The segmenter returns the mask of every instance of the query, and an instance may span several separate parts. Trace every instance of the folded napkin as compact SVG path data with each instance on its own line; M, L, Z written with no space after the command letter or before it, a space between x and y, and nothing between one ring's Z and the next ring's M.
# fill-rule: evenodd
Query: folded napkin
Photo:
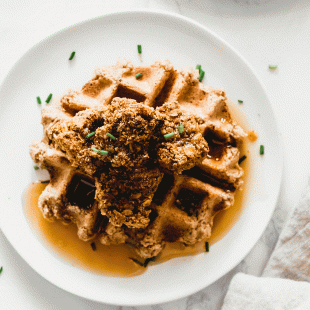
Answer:
M283 230L280 236L276 247L269 260L261 278L244 274L237 274L232 280L225 298L222 310L279 310L283 309L288 310L292 309L297 310L310 310L310 180L300 202L294 211L291 218Z

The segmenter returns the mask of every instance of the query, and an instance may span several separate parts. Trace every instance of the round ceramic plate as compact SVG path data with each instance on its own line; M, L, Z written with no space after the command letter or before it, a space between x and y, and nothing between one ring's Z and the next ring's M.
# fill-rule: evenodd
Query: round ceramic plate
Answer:
M265 91L254 72L240 55L215 34L193 21L178 15L152 11L138 11L107 15L79 23L50 36L36 45L19 60L9 73L0 89L1 171L1 228L18 253L40 274L54 284L74 294L97 301L113 304L126 305L144 305L169 301L189 295L205 287L218 279L229 271L243 259L260 237L272 215L280 188L282 165L282 158L278 132L272 109ZM80 87L91 78L96 67L115 63L121 57L127 58L137 65L148 65L158 59L169 59L176 68L201 64L206 73L203 83L218 88L224 88L229 98L235 101L243 99L242 109L252 127L259 133L259 139L249 153L249 163L252 172L249 180L249 192L246 198L244 211L238 221L224 238L212 246L212 251L191 257L179 258L151 267L142 275L129 278L107 277L94 274L73 266L54 255L46 246L41 243L29 225L25 217L21 199L24 189L37 178L29 153L29 144L42 136L42 128L40 124L40 107L36 102L36 96L40 96L44 100L52 92L54 99L61 96L68 88ZM265 144L265 156L259 156L259 144ZM142 59L137 55L137 44L141 44L143 49ZM68 57L74 49L76 53L74 61L69 62Z

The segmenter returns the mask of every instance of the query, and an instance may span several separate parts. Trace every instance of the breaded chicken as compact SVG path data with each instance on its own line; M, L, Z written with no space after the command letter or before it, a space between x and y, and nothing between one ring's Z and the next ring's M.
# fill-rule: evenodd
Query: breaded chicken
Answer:
M202 160L208 152L208 146L199 129L199 123L204 122L197 117L180 110L178 105L174 103L164 105L156 110L134 100L122 98L115 98L108 107L80 111L70 119L52 124L47 132L48 139L55 148L65 153L72 165L87 175L95 177L96 183L96 199L101 213L109 218L110 222L117 226L125 225L129 227L142 228L148 226L150 209L148 208L163 176L163 170L173 174L180 174L183 170L191 168ZM171 139L167 140L164 135L171 132L175 132L175 136ZM181 123L184 130L181 134L178 129Z

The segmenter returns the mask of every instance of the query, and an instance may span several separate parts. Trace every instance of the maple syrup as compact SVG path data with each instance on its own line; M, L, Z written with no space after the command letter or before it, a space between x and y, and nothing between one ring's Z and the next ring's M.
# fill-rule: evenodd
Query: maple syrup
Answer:
M140 275L148 269L136 263L130 258L137 258L134 249L125 244L115 245L102 245L97 238L87 242L82 241L78 238L76 225L72 224L64 224L59 221L50 222L43 218L42 214L38 206L38 200L40 195L45 188L47 184L43 183L31 183L25 191L23 201L25 209L25 213L30 225L46 246L50 248L54 253L64 259L72 265L82 268L97 274L126 277ZM233 206L226 210L219 212L215 217L211 237L207 240L198 243L193 246L186 246L180 242L168 243L155 261L149 264L158 264L176 257L190 256L205 252L205 241L208 241L212 252L212 245L222 239L229 231L238 220L243 210L243 202L246 196L248 189L249 170L248 159L240 165L245 170L243 191L238 190L235 194L235 202ZM248 155L248 141L245 141L240 155ZM237 121L243 128L248 129L249 125L237 116ZM218 151L216 148L212 157L220 157L220 152L221 146Z
M31 183L26 190L23 201L25 209L25 213L33 230L40 238L54 253L68 261L72 265L77 266L92 272L99 274L113 276L135 276L144 272L146 268L136 263L129 258L136 257L134 250L130 247L124 244L116 245L103 245L96 239L86 242L80 240L77 236L77 229L75 224L64 224L59 221L50 222L43 218L43 216L38 206L38 200L40 195L45 188L47 184L43 183ZM217 214L214 219L214 224L211 238L206 240L211 245L223 238L236 222L243 210L244 191L238 191L235 196L235 202L232 207ZM164 249L153 264L158 264L173 258L185 256L194 255L205 252L205 242L200 242L193 246L186 246L177 242L175 243L167 243ZM95 245L95 251L91 245L94 241ZM245 163L242 163L243 169L245 169Z

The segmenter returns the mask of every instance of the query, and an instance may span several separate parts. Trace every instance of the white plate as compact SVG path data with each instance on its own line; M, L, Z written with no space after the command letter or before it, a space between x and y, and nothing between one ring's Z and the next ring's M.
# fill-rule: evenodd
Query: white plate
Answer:
M19 60L7 76L0 89L1 170L1 228L18 253L40 274L54 284L74 294L94 300L112 304L127 305L143 305L170 301L193 293L207 286L228 272L242 260L254 245L264 230L273 212L279 191L282 168L282 158L278 132L273 112L265 91L254 72L242 57L215 34L193 21L178 15L152 11L139 11L113 14L79 23L50 36L36 45ZM40 96L44 100L50 92L56 97L60 97L66 89L81 86L90 79L95 67L115 63L119 57L126 57L139 66L140 62L137 52L137 43L143 46L142 64L149 64L160 58L167 58L178 68L185 66L194 66L199 63L206 72L204 83L216 87L223 87L232 100L243 99L242 108L253 126L259 132L259 141L250 153L252 172L250 183L250 192L246 201L246 208L238 222L221 241L212 246L212 251L208 254L204 253L193 257L180 258L149 268L147 272L137 277L128 278L102 277L72 266L55 256L38 239L30 228L25 218L21 201L22 192L29 183L37 179L28 151L28 146L33 140L41 137L40 108L36 102L36 96ZM258 147L260 143L265 145L265 156L258 156ZM73 62L67 60L73 49L77 53Z

